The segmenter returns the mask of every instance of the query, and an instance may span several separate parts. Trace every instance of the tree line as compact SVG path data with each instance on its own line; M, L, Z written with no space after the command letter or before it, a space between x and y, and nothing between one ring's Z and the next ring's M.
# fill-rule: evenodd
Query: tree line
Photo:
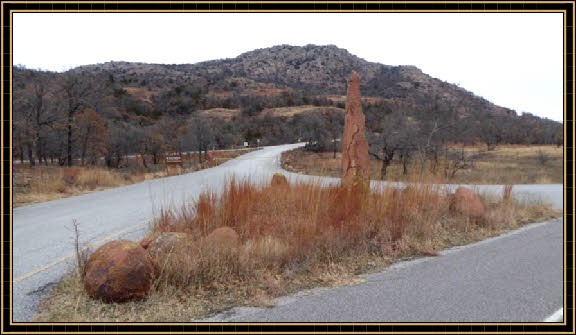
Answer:
M55 73L15 67L13 73L13 146L14 158L32 165L56 164L62 166L103 164L115 168L123 166L130 155L142 155L143 165L158 164L165 151L197 151L205 154L210 150L244 146L244 141L253 145L259 140L260 145L273 145L307 140L309 150L337 152L344 121L343 104L303 90L285 91L279 94L262 96L235 94L220 97L209 94L209 89L193 83L176 85L155 91L149 100L134 96L110 73L73 70L62 73ZM383 176L392 159L397 158L406 164L411 159L421 159L423 167L442 153L448 157L448 144L483 142L489 150L501 143L540 144L561 143L562 124L527 114L521 116L478 112L477 106L467 106L465 101L444 101L440 95L418 97L411 99L387 99L363 105L367 121L368 138L372 157L383 162ZM341 107L293 115L289 118L279 117L265 112L266 108L294 106L307 105ZM240 113L230 119L202 116L198 111L217 107L239 109Z

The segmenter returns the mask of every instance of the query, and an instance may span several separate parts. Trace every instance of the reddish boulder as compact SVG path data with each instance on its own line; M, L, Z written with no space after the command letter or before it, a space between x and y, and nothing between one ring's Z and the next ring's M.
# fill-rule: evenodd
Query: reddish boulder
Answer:
M347 94L344 131L342 141L342 169L343 171L342 184L346 186L361 186L366 189L369 186L370 164L367 139L366 141L365 117L362 111L360 88L360 76L353 70L348 81L348 90Z
M105 244L94 252L91 256L87 264L84 285L89 296L107 303L114 302L121 302L145 298L148 294L152 286L154 275L154 268L151 258L145 250L136 243L126 240L117 240Z
M205 246L211 249L217 249L221 250L226 249L234 249L238 247L240 243L240 239L238 234L232 228L228 227L222 227L216 229L209 234L204 240Z
M287 186L289 185L287 179L284 175L280 173L275 173L277 174L274 174L271 180L271 186Z
M460 186L456 190L454 195L452 199L452 208L456 211L464 215L471 217L479 218L484 217L485 213L485 208L479 196L468 188Z

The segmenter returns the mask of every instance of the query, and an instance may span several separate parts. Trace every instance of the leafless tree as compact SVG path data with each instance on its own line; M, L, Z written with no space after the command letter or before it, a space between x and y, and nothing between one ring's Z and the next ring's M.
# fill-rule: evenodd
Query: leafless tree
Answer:
M336 158L336 154L338 149L338 141L342 135L344 120L344 114L334 111L329 111L323 115L326 121L326 125L327 131L330 136L332 144L333 158Z
M74 116L88 106L87 99L92 89L91 82L85 78L68 73L63 75L61 82L61 88L62 94L66 102L66 127L67 131L66 140L66 164L71 167L73 163L72 153L73 147L73 132Z
M187 136L189 144L190 143L197 148L198 153L199 157L199 162L202 163L202 151L204 151L204 158L207 158L207 154L209 146L214 140L214 135L208 121L203 118L199 117L194 117L190 122Z
M44 152L45 145L44 140L46 136L47 128L55 122L56 116L54 108L55 103L48 85L48 74L37 71L24 70L23 72L18 71L15 80L19 81L21 85L15 85L14 100L15 123L17 138L24 141L20 144L26 144L31 167L35 165L35 159L32 152L35 150L36 157L39 165L47 161ZM23 137L27 137L25 141Z

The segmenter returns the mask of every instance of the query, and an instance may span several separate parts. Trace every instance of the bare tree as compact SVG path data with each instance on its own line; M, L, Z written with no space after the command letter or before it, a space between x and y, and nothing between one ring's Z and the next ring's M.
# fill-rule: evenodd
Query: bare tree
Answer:
M315 152L324 151L326 147L325 142L328 137L326 132L325 125L322 119L318 114L314 113L315 114L306 115L299 118L298 122L302 130L302 136L306 139L307 143L306 148Z
M46 161L44 150L45 146L44 139L46 135L46 129L54 122L56 118L50 90L49 91L47 74L42 72L36 71L25 70L16 72L15 79L21 85L15 85L14 102L15 126L18 139L23 140L24 136L27 140L21 141L20 145L25 144L27 148L30 165L34 167L35 163L33 152L34 150L37 158L40 165ZM24 150L22 150L21 155L23 154Z
M486 145L488 151L494 150L502 141L502 133L503 135L502 123L500 119L490 114L486 119L482 120L481 121L480 131L479 136Z
M66 133L66 164L71 167L73 163L73 143L74 139L73 135L74 123L74 116L91 105L91 98L95 98L92 93L99 95L104 92L98 92L104 88L97 86L97 78L85 73L69 72L62 75L60 82L61 88L61 93L66 105L65 115Z
M373 133L368 135L369 145L369 154L377 160L382 162L380 173L380 179L385 180L387 176L387 170L395 157L396 153L400 152L404 155L406 159L412 149L413 132L411 131L401 106L394 106L394 110L383 111L375 114L372 126Z
M91 109L85 109L83 112L76 115L75 120L78 141L80 142L81 165L85 165L86 154L91 154L93 164L96 159L105 153L105 148L104 141L106 133L105 120L103 117Z
M208 121L203 118L199 117L194 117L190 122L188 130L188 137L189 141L196 147L199 155L199 162L202 163L202 151L204 151L204 158L207 158L208 147L212 143L214 139L214 135Z
M336 154L338 149L338 145L337 143L340 138L342 134L344 122L344 114L334 111L329 111L323 115L325 116L326 124L327 131L330 136L332 144L333 158L336 158Z
M427 124L425 123L421 125L420 132L421 135L418 138L416 142L416 146L419 158L420 158L420 174L423 175L426 170L427 165L427 161L430 155L436 155L439 148L438 144L436 141L438 136L442 131L446 131L454 126L453 124L447 124L441 125L439 120L437 119Z

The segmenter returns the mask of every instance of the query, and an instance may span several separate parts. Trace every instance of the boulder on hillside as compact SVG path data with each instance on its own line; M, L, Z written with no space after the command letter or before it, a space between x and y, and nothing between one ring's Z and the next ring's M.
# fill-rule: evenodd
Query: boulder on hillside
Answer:
M116 240L105 244L94 252L91 256L87 264L84 285L89 296L107 303L116 302L123 302L145 298L151 289L154 277L154 268L151 257L141 246L136 243L126 240Z
M456 190L452 199L451 208L457 212L470 217L479 218L484 217L486 211L484 206L478 194L475 193L471 190L465 187L460 186Z

